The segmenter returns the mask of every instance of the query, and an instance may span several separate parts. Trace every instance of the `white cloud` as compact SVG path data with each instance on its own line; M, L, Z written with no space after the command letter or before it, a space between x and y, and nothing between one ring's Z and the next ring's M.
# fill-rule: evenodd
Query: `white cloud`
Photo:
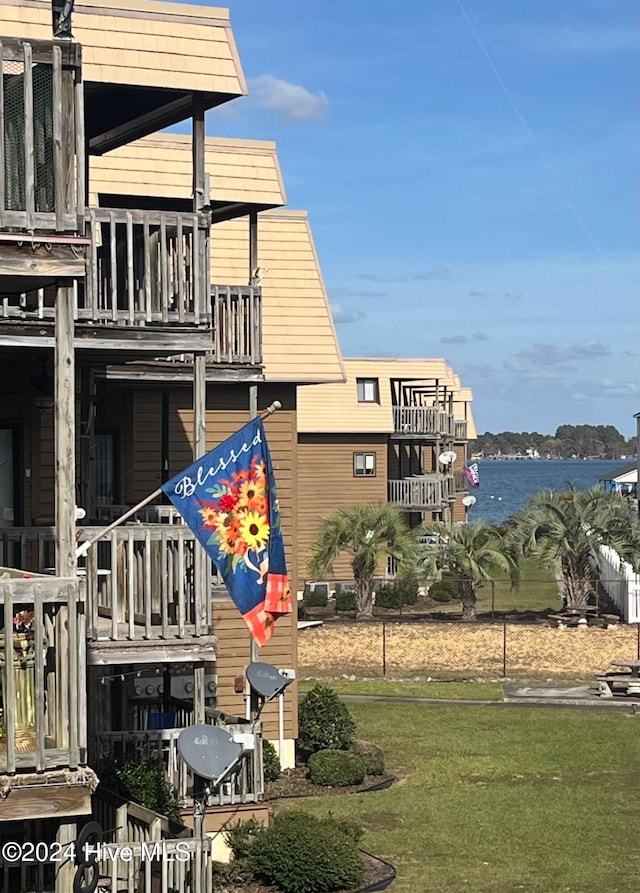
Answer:
M269 74L265 74L249 79L250 94L262 106L277 113L287 121L295 123L306 123L322 117L327 111L329 107L329 100L323 91L311 92L301 85L293 84L285 80Z
M336 324L343 324L355 322L365 319L367 314L361 311L355 310L349 310L337 304L331 304L331 310L333 319Z

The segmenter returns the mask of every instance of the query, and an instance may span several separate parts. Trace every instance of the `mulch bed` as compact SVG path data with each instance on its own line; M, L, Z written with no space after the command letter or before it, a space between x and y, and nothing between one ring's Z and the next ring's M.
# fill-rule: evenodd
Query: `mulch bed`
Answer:
M351 793L361 793L390 786L394 779L393 776L367 776L361 785L335 787L323 786L313 784L307 776L307 768L303 766L284 771L276 782L267 782L265 786L265 800L272 800L313 796L340 795Z

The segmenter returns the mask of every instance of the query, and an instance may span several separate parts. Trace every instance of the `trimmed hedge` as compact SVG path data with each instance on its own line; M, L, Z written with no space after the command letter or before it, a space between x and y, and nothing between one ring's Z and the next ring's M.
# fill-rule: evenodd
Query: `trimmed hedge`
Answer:
M355 724L345 704L330 686L323 684L317 684L308 692L299 704L299 739L312 753L329 748L340 750L349 750L355 739Z
M256 879L267 884L274 885L284 893L329 893L359 887L364 876L364 864L353 836L346 832L342 825L331 819L321 820L312 815L296 811L288 811L277 815L271 828L258 833L248 852L247 865Z
M391 609L400 609L406 605L411 606L416 604L419 596L419 589L418 582L412 577L406 577L404 578L399 578L392 582L383 586L376 592L375 599L375 603L376 607Z
M263 739L262 745L263 751L263 772L265 781L272 782L276 781L281 776L281 765L275 747L270 741Z
M458 579L454 574L449 571L445 571L440 580L430 586L428 594L430 598L440 602L445 603L455 600L459 598L459 590Z
M366 774L375 776L384 775L385 769L384 753L380 747L372 742L361 740L357 740L352 748L352 752L360 757L364 762Z
M308 767L310 780L315 784L324 786L341 787L361 784L365 778L366 770L365 762L362 757L355 753L343 750L327 749L315 753L309 758Z
M326 592L320 591L308 591L304 596L304 603L306 607L326 607L328 604L328 596Z
M335 595L335 606L337 612L350 612L356 610L356 593L352 590L346 590Z

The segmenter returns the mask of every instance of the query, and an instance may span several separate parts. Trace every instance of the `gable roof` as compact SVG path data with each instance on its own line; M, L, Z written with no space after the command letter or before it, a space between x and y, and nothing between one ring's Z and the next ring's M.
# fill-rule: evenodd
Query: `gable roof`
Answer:
M472 391L462 386L458 376L444 359L348 358L344 357L346 382L329 384L300 389L298 400L298 430L302 433L390 433L394 432L392 395L394 383L401 382L417 384L426 383L435 384L453 394L453 412L456 420L467 420L467 436L469 440L476 438L475 426L471 409ZM358 403L356 380L360 378L378 380L379 403Z

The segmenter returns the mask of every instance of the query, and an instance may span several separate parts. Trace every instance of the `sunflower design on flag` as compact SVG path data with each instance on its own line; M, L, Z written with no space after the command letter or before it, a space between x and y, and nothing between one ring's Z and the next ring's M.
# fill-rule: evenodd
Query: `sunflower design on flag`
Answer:
M201 527L210 533L207 545L218 549L218 557L227 572L252 572L258 576L257 583L262 583L269 567L268 550L271 531L271 525L268 480L264 462L255 454L251 459L249 468L232 473L229 479L221 479L207 491L211 496L211 500L201 504L198 511L201 518ZM279 524L279 513L276 518Z

